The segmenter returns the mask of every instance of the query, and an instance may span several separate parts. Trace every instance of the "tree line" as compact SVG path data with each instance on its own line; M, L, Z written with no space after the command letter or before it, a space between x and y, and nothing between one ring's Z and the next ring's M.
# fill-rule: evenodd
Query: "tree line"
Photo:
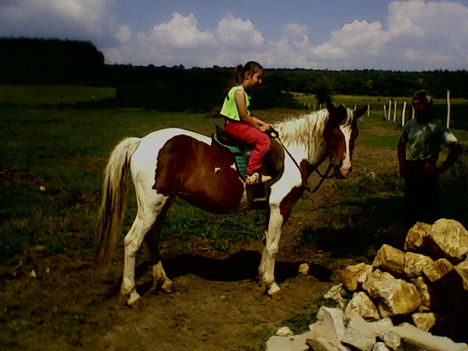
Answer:
M187 68L181 65L171 67L150 65L144 66L105 64L103 54L90 42L47 39L7 38L0 40L0 84L72 84L96 86L116 86L116 97L109 103L128 106L140 106L153 109L168 110L208 110L219 106L232 80L233 67ZM297 107L291 92L300 92L315 95L321 103L333 94L383 96L411 96L415 90L424 89L430 91L435 97L444 98L447 90L451 90L451 97L468 98L468 74L467 70L457 71L438 70L434 71L410 72L371 70L350 70L344 71L297 69L268 69L262 87L252 92L252 107L257 109L273 107Z

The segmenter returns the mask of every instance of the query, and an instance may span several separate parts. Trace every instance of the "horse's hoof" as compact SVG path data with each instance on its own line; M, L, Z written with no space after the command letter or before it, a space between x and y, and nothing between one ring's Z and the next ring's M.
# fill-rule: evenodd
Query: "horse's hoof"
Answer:
M162 291L167 294L171 294L175 292L175 290L173 282L169 280L166 280L160 287L161 291Z
M269 296L272 296L280 291L280 288L274 281L269 287L267 292Z
M127 305L131 307L136 307L136 302L140 300L140 296L134 289L130 294L128 299L127 300Z

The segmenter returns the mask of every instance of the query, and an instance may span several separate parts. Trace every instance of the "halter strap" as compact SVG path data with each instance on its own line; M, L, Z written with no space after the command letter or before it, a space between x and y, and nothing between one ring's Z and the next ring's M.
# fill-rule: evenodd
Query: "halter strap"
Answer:
M333 178L334 174L328 177L328 175L333 167L333 163L329 161L329 164L323 176L318 169L318 168L329 155L326 153L316 165L311 173L316 172L321 178L321 179L315 188L312 190L307 186L306 182L307 178L303 171L297 162L283 143L279 135L278 131L272 129L269 134L272 138L277 139L282 147L292 160L295 165L298 169L301 175L302 183L303 188L309 192L312 193L316 192L321 186L325 179Z

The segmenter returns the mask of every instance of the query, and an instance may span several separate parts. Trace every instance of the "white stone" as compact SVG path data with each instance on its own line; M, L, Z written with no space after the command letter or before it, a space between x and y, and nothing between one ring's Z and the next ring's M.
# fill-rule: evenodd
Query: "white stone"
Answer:
M378 342L376 343L375 343L372 349L372 351L390 351L390 350L386 345L386 344L382 342Z
M456 343L447 337L435 336L416 327L407 323L404 323L400 325L392 328L392 330L400 336L402 340L402 345L407 345L406 348L413 350L417 346L419 350L442 351L468 351L468 345L464 343Z
M276 331L276 335L279 336L290 336L294 335L294 334L290 328L286 326L280 328Z
M385 244L377 251L377 253L372 264L374 268L378 269L399 275L404 273L405 254L404 252L389 245Z
M415 313L411 316L414 323L419 329L426 331L430 331L432 327L436 324L436 318L434 313L430 312L421 312L419 313Z
M427 234L428 237L434 246L433 251L440 254L440 256L435 258L446 258L453 262L457 263L465 259L468 253L468 231L464 228L462 224L454 220L448 219L439 219L432 225Z
M322 306L317 313L317 320L322 322L324 325L330 329L333 329L339 339L341 339L345 332L344 320L343 316L343 312L341 309Z
M307 263L303 263L299 265L298 270L298 271L300 274L307 275L309 272L310 267L309 266Z
M361 291L353 294L352 298L347 305L345 311L345 320L350 320L351 311L356 311L362 318L367 319L376 320L380 318L380 316L377 308L373 302L365 292Z
M369 329L367 324L361 316L357 313L353 313L349 322L346 328L345 334L342 339L342 343L345 344L351 345L351 346L363 351L371 351L376 341L376 334L370 329Z
M367 275L372 271L372 266L364 263L359 263L359 264L348 266L341 271L341 279L346 289L350 291L354 291L358 288L358 283L362 283Z
M370 297L377 300L380 315L384 317L407 314L415 311L421 303L421 299L417 288L412 284L400 279L396 279L390 274L386 272L381 272L376 269L363 285L363 289L368 293Z
M344 307L346 303L346 299L342 296L345 292L344 288L342 283L339 284L331 287L324 296L325 299L330 299L336 302L340 308Z
M433 260L429 257L425 255L420 254L411 252L406 252L404 259L404 272L407 277L411 278L416 277L422 275L424 267L433 263Z
M309 351L309 347L306 343L308 332L303 334L294 336L274 336L270 337L266 344L266 351Z

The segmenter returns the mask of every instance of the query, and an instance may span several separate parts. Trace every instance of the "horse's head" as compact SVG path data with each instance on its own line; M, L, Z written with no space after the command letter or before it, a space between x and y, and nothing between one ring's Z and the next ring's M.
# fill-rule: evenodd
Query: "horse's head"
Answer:
M331 165L333 165L335 175L339 178L344 178L348 176L352 169L352 165L351 160L354 149L355 141L358 135L357 119L363 115L367 111L367 107L362 108L354 111L342 105L336 106L331 103L327 103L327 108L329 115L324 131L324 135L327 147L327 151Z

